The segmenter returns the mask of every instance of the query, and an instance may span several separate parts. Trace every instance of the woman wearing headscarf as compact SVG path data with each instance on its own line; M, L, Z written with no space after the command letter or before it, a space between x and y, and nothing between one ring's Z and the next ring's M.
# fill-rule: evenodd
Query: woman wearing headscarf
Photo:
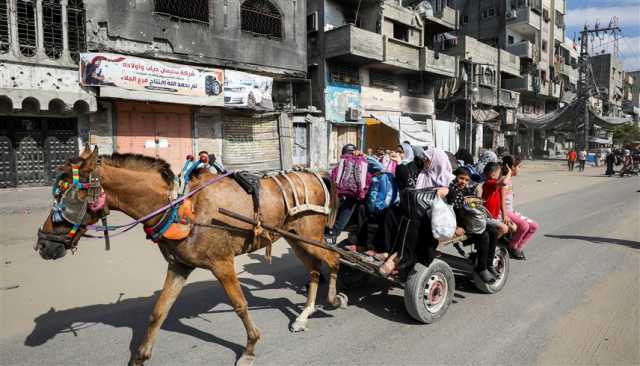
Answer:
M409 225L412 227L405 227L406 236L403 243L394 243L398 231L402 224L401 220L402 216L408 214L399 209L390 212L385 221L385 239L389 247L396 250L379 269L381 273L387 275L392 273L402 260L402 268L411 268L416 261L420 260L428 264L435 258L438 242L431 233L431 224L429 219L423 220L403 220L405 225ZM397 183L402 196L402 191L414 189L433 189L440 198L445 197L448 192L448 186L454 178L448 156L444 151L438 148L431 148L426 151L419 147L413 147L414 161L408 164L399 166L396 173Z
M475 168L476 172L482 173L484 170L485 166L489 163L498 163L498 158L496 154L492 151L490 150L483 150L480 155L479 161Z

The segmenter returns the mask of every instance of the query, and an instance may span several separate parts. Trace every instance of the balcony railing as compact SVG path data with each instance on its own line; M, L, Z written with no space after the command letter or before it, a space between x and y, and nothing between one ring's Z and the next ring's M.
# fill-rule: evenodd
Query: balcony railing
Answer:
M425 47L420 50L420 69L430 73L447 77L455 77L457 72L457 57L441 53L437 53Z
M420 55L421 47L410 44L409 43L384 36L383 39L383 63L396 67L418 71L420 68Z
M533 43L526 41L515 43L511 45L507 46L507 51L519 57L529 59L534 59L536 55L536 50Z
M531 8L519 8L517 9L510 10L506 12L507 24L512 30L522 34L535 34L541 30L541 15Z
M383 61L383 39L380 34L362 29L352 25L346 25L341 27L325 32L325 52L326 58L342 57L351 59L355 61Z
M520 76L520 58L513 54L504 50L500 50L500 72L508 74L515 76Z
M447 28L450 30L457 30L459 27L459 12L455 9L450 7L444 6L441 10L436 12L432 15L424 16L427 20L438 24Z
M520 94L517 92L509 90L504 89L500 89L500 106L503 106L509 108L517 108L519 104Z
M504 85L507 89L522 92L534 92L534 77L528 74L524 74L521 78L508 79L504 80L503 79Z

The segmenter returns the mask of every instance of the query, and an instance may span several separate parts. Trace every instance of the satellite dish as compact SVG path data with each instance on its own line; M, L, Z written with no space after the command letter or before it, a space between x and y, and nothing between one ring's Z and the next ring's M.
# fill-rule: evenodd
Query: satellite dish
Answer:
M415 8L416 12L423 17L433 17L434 15L434 10L432 4L428 1L424 1L420 2Z

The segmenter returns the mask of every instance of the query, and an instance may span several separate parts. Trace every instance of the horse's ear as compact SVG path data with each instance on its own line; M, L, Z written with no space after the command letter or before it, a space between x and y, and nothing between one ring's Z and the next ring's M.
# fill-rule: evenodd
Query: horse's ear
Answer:
M85 154L88 147L88 156L85 158L83 158L82 170L85 171L90 172L94 170L96 166L99 154L97 145L94 149L93 152L91 150L89 146L90 145L86 145L85 151L81 156Z
M84 148L81 154L80 153L80 157L84 160L88 159L92 153L91 148L89 143L85 144Z

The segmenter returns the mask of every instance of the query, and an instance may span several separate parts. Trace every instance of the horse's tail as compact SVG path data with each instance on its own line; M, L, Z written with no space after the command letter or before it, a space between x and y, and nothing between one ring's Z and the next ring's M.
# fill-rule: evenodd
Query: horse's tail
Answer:
M326 227L330 229L334 226L336 220L339 207L338 189L336 183L331 180L329 176L323 176L323 180L325 185L329 188L329 201L330 199L329 205L330 211L327 222Z

